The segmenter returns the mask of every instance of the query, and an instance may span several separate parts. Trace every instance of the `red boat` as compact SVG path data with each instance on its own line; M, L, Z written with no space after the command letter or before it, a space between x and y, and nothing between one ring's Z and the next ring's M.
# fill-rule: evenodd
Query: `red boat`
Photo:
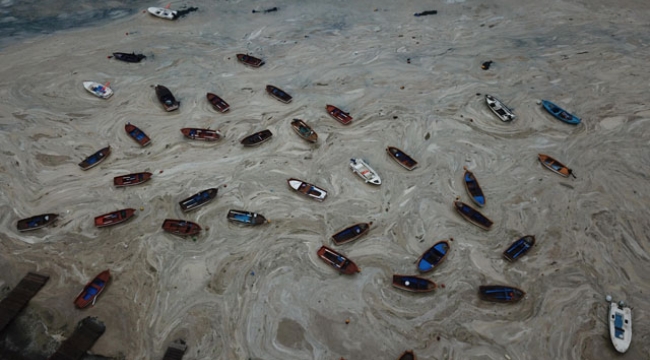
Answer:
M142 172L140 173L136 173L125 175L114 177L114 185L117 187L122 187L136 185L141 184L147 181L152 177L152 173L148 172Z
M332 105L326 105L326 109L329 114L335 119L345 125L348 125L353 119L349 114L336 107Z
M108 283L110 279L110 270L105 270L99 274L91 281L87 284L75 299L74 302L77 308L81 309L95 304L97 298L102 292Z
M193 140L216 141L220 139L223 135L217 130L206 129L194 128L182 128L181 131L185 137Z
M225 102L225 101L215 94L211 93L207 93L207 97L208 101L212 104L213 108L218 111L223 113L228 111L230 106L229 104Z
M354 262L341 254L325 246L322 246L317 253L320 258L327 263L344 274L350 275L356 273L361 271Z
M132 208L127 208L95 217L94 221L96 227L102 227L114 225L124 222L128 220L134 216L136 210Z
M130 137L132 138L143 147L144 147L150 144L150 138L141 130L137 127L131 124L132 123L127 123L125 126L125 130Z
M253 67L257 68L265 64L264 61L258 58L249 55L243 54L236 54L237 59L244 64Z
M179 236L189 236L199 234L202 228L197 224L191 221L171 219L166 219L162 226L163 230Z

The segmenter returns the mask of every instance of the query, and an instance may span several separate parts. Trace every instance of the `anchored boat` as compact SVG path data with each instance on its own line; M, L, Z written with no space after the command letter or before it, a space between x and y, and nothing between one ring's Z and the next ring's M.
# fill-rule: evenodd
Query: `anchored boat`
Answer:
M262 131L261 131L251 135L248 135L239 142L243 145L249 147L260 145L260 144L265 142L270 139L273 135L271 131L267 129Z
M448 241L443 240L438 242L431 247L423 253L417 261L417 266L418 270L422 273L426 273L431 271L443 262L443 261L449 253L450 245Z
M405 168L410 171L414 169L418 166L418 162L413 159L403 151L397 148L389 145L386 149L387 153L391 156L392 159Z
M170 10L166 8L158 7L150 7L146 10L152 15L161 18L169 20L173 20L177 18L178 14L179 13L175 10Z
M248 225L261 225L267 223L267 219L263 216L257 213L253 212L249 212L241 210L234 210L230 209L227 215L228 220Z
M135 54L135 52L132 53L114 52L113 55L115 59L120 60L125 62L136 63L137 63L146 58L146 56L142 54Z
M91 93L99 98L106 99L110 98L113 94L113 90L107 85L101 84L97 82L89 81L85 81L83 84L84 88Z
M182 211L186 212L197 208L207 203L217 197L218 192L218 188L209 188L191 196L179 202Z
M179 131L181 131L185 137L193 140L216 141L220 139L223 135L217 130L206 129L196 128L183 128Z
M221 98L215 94L211 93L207 93L206 97L209 102L210 102L214 109L222 113L224 113L228 111L230 107L231 106L227 103Z
M136 173L114 177L114 186L119 187L138 185L150 180L152 173L148 172L139 172L141 173Z
M399 358L398 360L417 360L417 358L413 351L409 350L410 351L405 351Z
M349 113L343 111L337 107L332 105L327 104L329 105L326 105L326 109L329 115L344 125L347 125L351 123L353 119L349 114Z
M43 214L19 220L17 223L17 230L22 232L25 231L29 231L39 229L46 226L51 224L58 218L58 214L52 213Z
M339 245L353 241L357 239L366 234L369 230L372 222L367 223L358 223L339 231L330 237L336 245Z
M563 164L551 157L547 155L539 153L538 156L539 161L548 169L562 176L567 177L570 175L574 176L572 170Z
M132 218L135 214L136 209L128 208L101 215L94 218L94 222L96 227L104 227L118 224L126 221Z
M574 115L561 108L555 104L551 102L546 100L542 100L542 106L552 115L557 119L571 125L576 125L580 123L581 119Z
M499 285L487 285L479 287L479 297L484 300L488 301L497 302L512 303L516 302L520 300L525 296L525 292L515 287Z
M341 273L350 275L361 271L354 262L343 255L325 246L322 246L317 253L320 258L331 266L338 270Z
M408 275L399 275L395 274L392 281L392 285L403 290L420 293L424 292L428 292L432 291L436 289L436 284L432 281L421 277Z
M493 222L478 211L474 209L470 206L458 200L454 202L454 206L461 216L462 216L467 220L477 226L485 230L489 230L493 224Z
M105 270L99 274L92 280L84 286L83 290L78 294L74 301L75 306L80 309L88 307L90 305L94 305L96 301L99 296L103 291L108 283L110 279L110 270Z
M162 226L163 230L178 236L189 236L199 234L202 228L197 224L193 222L184 220L170 219L165 219Z
M150 138L144 132L134 125L130 124L132 123L127 123L125 126L125 130L130 137L143 147L144 147L150 144Z
M265 64L265 62L261 59L245 54L236 54L237 59L242 63L248 66L254 67L257 68Z
M474 203L480 207L484 207L486 200L482 190L474 174L465 167L464 168L465 172L463 178L466 189L471 199Z
M164 109L168 112L176 110L179 108L180 104L175 98L172 93L169 89L162 85L156 85L155 90L158 100L162 104Z
M514 120L516 116L506 105L496 98L490 95L486 94L485 99L488 106L502 121L507 122Z
M318 139L317 133L308 125L304 121L300 119L293 119L291 123L292 129L303 139L311 143L316 143Z
M625 353L628 349L631 343L632 335L632 327L631 308L621 301L618 304L612 301L610 303L609 322L610 336L615 349L620 353Z
M358 175L362 179L367 183L375 185L381 185L381 180L377 172L368 165L364 160L357 158L358 159L352 158L349 165L352 171Z
M515 261L525 254L534 246L535 242L535 236L527 235L513 242L503 253L505 259L511 262Z
M287 180L289 186L296 191L305 195L319 201L323 201L327 195L327 191L314 185L295 178L291 178Z
M88 157L78 164L83 170L87 170L91 168L96 166L106 159L110 155L111 151L110 145L106 147L101 149L96 152Z
M289 95L289 94L282 90L272 85L267 85L266 88L267 93L276 99L284 103L288 103L292 101L292 96Z

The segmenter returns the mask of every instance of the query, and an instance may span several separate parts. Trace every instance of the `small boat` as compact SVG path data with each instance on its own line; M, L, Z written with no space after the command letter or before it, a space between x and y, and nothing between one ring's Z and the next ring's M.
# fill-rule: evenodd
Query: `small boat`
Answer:
M368 223L358 223L339 231L331 236L333 242L337 245L339 245L350 242L357 239L366 234L369 230L372 222Z
M184 136L190 139L194 140L215 141L219 140L222 136L221 132L217 130L196 128L183 128L180 130Z
M484 300L488 301L497 302L508 302L512 303L516 302L520 300L526 295L524 291L514 287L499 285L486 285L479 287L479 297Z
M465 187L470 196L471 200L480 207L484 207L486 200L481 188L474 174L465 167L464 168L465 171L464 176L464 181Z
M632 327L631 308L621 301L618 304L614 302L610 302L609 323L610 337L615 348L620 353L625 353L628 349L631 343L632 335Z
M247 136L241 140L240 141L241 144L248 147L256 146L270 139L273 135L271 131L267 129Z
M170 10L166 8L158 7L149 7L147 10L151 15L165 19L172 20L176 19L179 13L175 10Z
M410 351L405 351L399 358L398 360L417 360L417 358L413 351L409 350Z
M396 161L405 168L410 171L414 169L418 166L418 162L413 159L408 155L398 148L389 145L386 149L387 153Z
M454 206L459 213L467 220L485 230L489 230L493 224L493 222L478 211L474 209L468 205L460 201L454 201Z
M436 243L430 248L423 253L417 261L417 267L418 271L422 273L426 273L431 271L443 262L449 252L450 246L449 242L444 240Z
M542 106L552 115L557 119L571 125L576 125L580 123L581 119L570 113L564 110L558 106L551 102L546 100L542 100Z
M135 52L132 53L114 52L113 55L115 59L120 60L125 62L136 63L137 63L146 58L146 56L142 54L135 54Z
M169 89L164 86L160 85L155 85L155 91L158 99L163 106L166 111L170 112L179 109L180 104L175 98Z
M354 262L343 255L323 245L317 252L318 256L327 263L344 274L350 275L356 273L361 271Z
M138 185L150 180L152 173L148 172L139 172L141 173L136 173L114 177L114 186L119 187Z
M96 152L88 157L78 164L83 170L87 170L91 168L96 166L103 161L110 155L111 151L110 145L106 147L101 149Z
M150 138L141 130L137 127L131 124L132 123L127 123L125 126L125 130L130 137L132 138L143 147L144 147L150 144Z
M189 236L199 234L202 228L197 224L193 222L184 220L170 219L165 219L162 226L163 230L178 236Z
M113 94L113 90L106 85L91 81L84 81L83 84L84 88L91 93L96 96L103 99L109 99Z
M182 211L186 212L197 208L207 203L217 197L218 192L218 188L209 188L193 195L179 202Z
M349 165L352 171L358 175L362 179L367 183L375 185L381 185L381 180L377 172L368 165L364 160L360 159L356 159L352 158Z
M343 124L343 125L347 125L352 122L353 118L347 113L343 111L335 106L327 104L326 107L327 112L336 120Z
M538 156L539 161L547 168L552 171L562 176L567 177L570 175L574 176L572 170L553 158L547 155L539 153Z
M292 96L289 95L289 94L282 90L272 85L267 85L266 88L267 93L278 100L284 103L288 103L292 101Z
M234 210L230 209L227 215L228 220L235 222L242 223L248 225L260 225L264 224L268 222L266 218L259 214L253 212L249 212L241 210Z
M104 227L118 224L124 222L128 220L134 216L136 210L132 208L127 208L95 217L94 222L96 227Z
M58 214L52 213L43 214L19 220L17 223L17 230L22 232L23 231L27 231L39 229L46 226L51 224L58 218Z
M103 291L108 283L110 279L110 270L105 270L96 276L94 279L84 286L83 290L77 296L74 301L75 306L80 309L86 308L90 305L94 306L98 297Z
M287 180L290 187L296 191L301 193L316 200L321 201L325 199L327 195L327 191L312 184L304 182L295 178L291 178Z
M293 119L291 123L292 129L302 138L307 141L311 143L316 143L318 139L317 133L308 125L304 121L300 119Z
M424 292L428 292L432 291L436 289L436 284L432 281L421 277L408 275L399 275L395 274L392 281L392 285L403 290L420 293Z
M227 103L225 101L215 94L211 93L207 93L207 96L206 94L208 100L212 105L214 109L222 113L224 113L228 111L230 107L231 106Z
M265 64L265 62L261 59L245 54L236 54L237 59L242 63L249 66L257 68Z
M485 99L488 106L502 121L507 122L514 120L516 116L506 105L496 98L490 95L486 94Z
M529 251L535 243L535 236L527 235L513 242L503 253L504 258L510 262L514 262Z

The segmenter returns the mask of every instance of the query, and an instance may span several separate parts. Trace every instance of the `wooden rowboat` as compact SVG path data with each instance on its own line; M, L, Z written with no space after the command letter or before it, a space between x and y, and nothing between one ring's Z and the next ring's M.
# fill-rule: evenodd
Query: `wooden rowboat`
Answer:
M354 262L343 255L323 245L317 252L318 256L325 262L339 271L344 274L350 275L361 271Z
M581 121L581 119L574 115L568 112L551 102L546 100L542 100L542 106L552 115L557 119L571 125L578 125Z
M132 53L114 52L113 55L115 59L120 60L125 62L136 63L137 63L146 58L146 56L142 54L135 54L135 52Z
M497 285L487 285L479 287L479 297L484 300L488 301L497 302L512 303L516 302L520 300L524 297L526 293L522 290L514 287L509 286Z
M327 191L314 185L295 178L291 178L287 180L289 186L294 190L307 196L319 201L323 201L327 195Z
M414 169L418 166L418 162L413 159L408 155L404 152L398 148L389 145L386 149L387 153L399 164L405 168L410 171Z
M241 210L234 210L230 209L227 215L227 218L229 221L241 223L247 225L260 225L264 224L268 222L266 218L260 214L252 212L249 212Z
M474 174L465 167L464 168L465 172L463 178L466 189L471 199L474 203L480 207L482 207L486 204L486 200L482 190Z
M150 180L152 173L148 172L139 172L141 173L136 173L114 177L114 186L119 187L138 185Z
M185 137L194 140L212 141L216 141L220 139L223 135L218 130L195 128L182 128L181 131Z
M242 63L248 66L254 67L257 68L265 64L265 62L261 59L245 54L236 54L237 59Z
M401 275L395 274L392 281L392 285L403 290L420 293L432 291L436 289L436 284L432 281L421 277L408 275Z
M88 157L78 164L83 170L87 170L91 168L96 166L106 159L110 155L111 151L110 145L106 147L101 149L96 152Z
M496 98L490 95L486 94L485 99L488 106L502 121L507 122L514 120L516 116L506 105Z
M217 196L218 192L218 188L209 188L191 196L179 202L182 211L186 212L197 208L204 205L212 200Z
M230 107L231 106L227 103L221 98L215 94L211 93L207 93L207 96L206 94L207 99L212 105L214 109L222 113L224 113L228 111Z
M82 309L95 304L98 297L103 291L108 283L110 279L110 270L105 270L99 274L92 280L84 286L83 290L78 294L74 301L75 306L80 309Z
M162 104L164 109L168 112L176 110L179 108L180 104L175 98L170 90L164 86L160 85L156 85L155 88L156 94L159 101Z
M418 271L425 273L433 271L437 266L441 264L449 253L450 246L449 242L444 240L436 243L430 248L424 252L416 262Z
M310 143L314 143L318 141L318 136L316 132L308 125L304 121L300 119L293 119L291 123L292 129L302 138Z
M118 224L126 221L132 218L135 214L136 209L128 208L101 215L94 218L94 222L96 227L104 227Z
M292 101L292 96L289 95L289 94L282 90L272 85L267 85L266 88L267 93L276 99L284 103L288 103Z
M165 219L162 226L163 230L178 236L189 236L199 234L202 228L197 224L193 222L184 220L170 219Z
M511 262L517 261L516 260L527 253L534 245L536 240L534 235L527 235L513 242L503 253L504 258Z
M344 125L347 125L351 123L353 119L354 118L349 115L350 114L343 111L335 106L331 105L327 104L329 105L326 105L326 109L329 115Z
M270 130L267 129L247 136L240 141L241 144L248 147L256 146L269 140L273 135Z
M150 144L150 138L142 130L130 123L125 124L125 130L130 137L143 147L144 147Z
M493 222L478 211L466 204L458 200L454 202L454 206L461 216L462 216L468 221L485 230L489 230L493 224Z
M409 350L410 351L405 351L399 358L398 360L417 360L417 358L413 351Z
M29 231L39 229L46 226L51 224L58 218L58 214L52 213L42 214L19 220L17 223L17 230L22 232L25 231Z
M372 222L367 223L359 223L355 224L337 232L331 236L333 242L337 245L339 245L353 241L368 233Z
M572 170L563 164L551 157L547 155L539 153L538 156L539 161L548 169L562 176L567 177L570 175L574 176Z

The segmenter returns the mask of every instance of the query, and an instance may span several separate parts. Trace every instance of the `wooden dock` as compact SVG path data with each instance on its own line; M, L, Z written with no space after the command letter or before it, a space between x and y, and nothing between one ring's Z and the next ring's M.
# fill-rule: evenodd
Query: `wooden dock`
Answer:
M49 279L49 276L29 272L8 295L7 297L0 301L0 332L25 308L31 299L36 295Z
M105 325L100 321L92 317L86 317L78 323L77 327L71 336L62 343L56 352L48 360L77 360L81 359L105 331Z
M167 349L163 358L163 360L182 360L182 359L187 348L185 341L180 339L173 342Z

